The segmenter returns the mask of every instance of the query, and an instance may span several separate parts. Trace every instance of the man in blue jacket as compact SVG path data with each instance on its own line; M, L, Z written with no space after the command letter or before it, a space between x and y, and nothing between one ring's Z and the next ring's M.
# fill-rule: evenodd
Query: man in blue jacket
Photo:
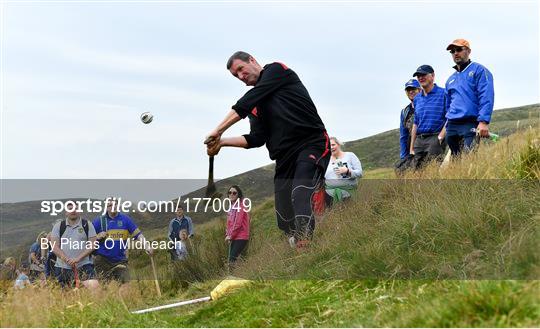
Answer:
M470 60L469 58L471 51L470 45L468 41L463 39L457 39L447 46L447 48L456 64L453 69L457 70L447 79L446 88L448 96L447 101L447 111L446 118L448 119L446 133L447 143L451 150L453 156L457 155L464 149L468 151L472 149L474 140L476 135L483 137L489 137L489 125L494 104L494 92L493 77L490 71L483 66Z

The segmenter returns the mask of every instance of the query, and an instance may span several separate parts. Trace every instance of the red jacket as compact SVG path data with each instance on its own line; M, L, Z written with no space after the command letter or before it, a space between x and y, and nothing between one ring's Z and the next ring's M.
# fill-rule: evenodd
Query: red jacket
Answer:
M249 240L250 222L250 218L249 213L245 211L241 205L238 209L232 209L228 212L227 219L227 224L226 235L230 237L232 241L233 240Z

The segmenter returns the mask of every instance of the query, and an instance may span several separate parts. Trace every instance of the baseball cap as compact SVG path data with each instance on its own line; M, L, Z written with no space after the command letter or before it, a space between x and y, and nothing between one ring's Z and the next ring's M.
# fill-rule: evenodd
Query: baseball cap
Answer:
M429 65L420 65L422 66L418 67L416 71L413 75L413 77L417 77L415 76L420 75L430 74L434 73L434 72L433 68Z
M450 50L453 47L466 47L470 49L470 44L467 40L463 39L457 39L455 40L447 46L446 50Z
M420 84L419 84L418 80L414 79L409 79L405 84L405 89L410 88L421 88Z

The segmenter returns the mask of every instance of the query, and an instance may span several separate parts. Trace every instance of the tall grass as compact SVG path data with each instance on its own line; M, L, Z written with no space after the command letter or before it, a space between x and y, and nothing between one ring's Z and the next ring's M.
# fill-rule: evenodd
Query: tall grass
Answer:
M538 176L538 131L530 131L494 145L484 145L475 153L465 155L442 171L437 164L429 165L425 172L413 174L402 180L368 180L360 183L357 198L332 210L319 225L310 252L300 255L290 250L286 244L269 241L238 270L238 275L255 278L305 278L350 279L367 278L390 279L400 278L417 279L539 279L540 261L537 251L540 247L539 231L540 223L540 187ZM531 180L522 180L524 171ZM512 172L507 168L520 168Z

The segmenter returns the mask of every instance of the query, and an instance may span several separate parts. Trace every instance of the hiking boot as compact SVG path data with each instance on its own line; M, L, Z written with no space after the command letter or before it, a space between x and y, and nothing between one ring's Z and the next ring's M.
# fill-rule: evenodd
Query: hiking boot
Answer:
M296 242L296 249L298 252L302 252L306 251L309 247L310 241L308 240L300 240Z
M288 239L289 244L292 249L295 249L296 247L296 240L294 236L290 236Z

